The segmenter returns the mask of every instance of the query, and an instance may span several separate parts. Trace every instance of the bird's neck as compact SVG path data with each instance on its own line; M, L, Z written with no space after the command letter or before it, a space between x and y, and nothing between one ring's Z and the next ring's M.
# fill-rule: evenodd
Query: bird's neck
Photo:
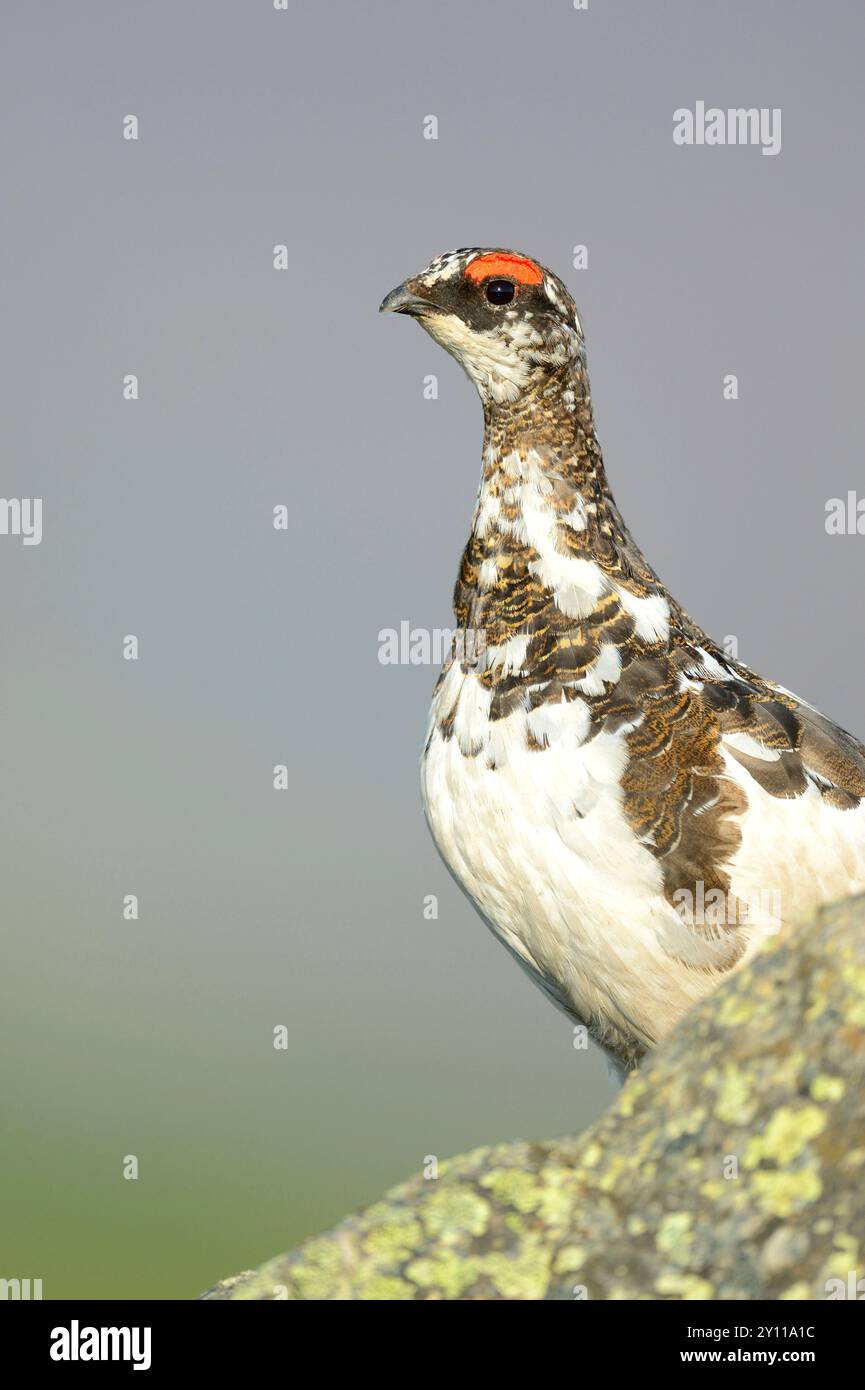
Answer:
M640 595L663 593L663 587L627 530L608 487L601 450L595 430L585 364L577 360L513 402L486 402L483 468L477 503L454 597L455 616L460 627L486 630L489 642L499 642L508 634L537 626L542 612L555 609L581 622L616 582Z
M558 554L606 560L612 548L620 552L633 545L609 489L595 423L584 361L578 360L543 378L535 390L525 392L514 402L485 402L482 472L470 543L481 557L500 557L505 551L521 551L525 560Z
M560 477L574 490L592 494L600 483L607 492L602 455L595 431L591 397L584 362L573 361L544 377L534 388L523 392L515 402L487 400L484 405L484 468L482 484L495 473L506 474L509 461L534 459L543 470Z

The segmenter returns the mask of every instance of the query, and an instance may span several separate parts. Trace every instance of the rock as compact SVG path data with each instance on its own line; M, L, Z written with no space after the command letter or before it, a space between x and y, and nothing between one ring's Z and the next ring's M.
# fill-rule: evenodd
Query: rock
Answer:
M852 1296L865 1272L865 896L834 905L772 943L753 963L690 1013L633 1075L610 1110L582 1136L542 1142L512 1142L479 1149L441 1165L437 1181L416 1176L330 1232L206 1292L207 1299L820 1299Z

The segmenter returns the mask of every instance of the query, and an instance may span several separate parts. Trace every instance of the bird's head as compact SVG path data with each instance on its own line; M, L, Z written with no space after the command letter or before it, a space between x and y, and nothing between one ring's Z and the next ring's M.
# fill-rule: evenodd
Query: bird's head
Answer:
M462 248L436 257L426 269L403 282L386 296L379 309L414 316L428 333L459 361L475 384L484 403L516 402L528 393L543 390L546 382L565 378L583 356L583 331L574 302L560 279L537 262L521 254L501 249Z

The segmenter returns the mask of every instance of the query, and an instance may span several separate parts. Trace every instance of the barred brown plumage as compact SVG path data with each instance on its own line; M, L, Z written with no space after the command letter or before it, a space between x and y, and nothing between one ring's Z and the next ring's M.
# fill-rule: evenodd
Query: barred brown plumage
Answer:
M552 272L513 251L473 248L448 253L391 293L381 307L411 315L462 364L481 394L485 424L482 477L475 512L453 597L458 628L485 633L485 649L468 658L457 640L436 685L422 768L425 810L439 851L486 921L557 1003L583 1022L621 1066L631 1066L721 975L746 959L789 915L865 887L865 748L800 699L725 654L672 597L633 539L610 492L594 424L582 325L566 286ZM515 295L492 303L483 291L488 275L507 276L510 268Z

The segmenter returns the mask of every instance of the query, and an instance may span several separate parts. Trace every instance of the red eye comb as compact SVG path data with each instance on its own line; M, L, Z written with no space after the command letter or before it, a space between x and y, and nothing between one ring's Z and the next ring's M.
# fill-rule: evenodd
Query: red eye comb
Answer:
M527 284L537 284L542 282L543 276L537 265L529 259L508 253L493 252L476 258L468 266L465 273L467 278L476 282L495 276L506 276L520 283Z

